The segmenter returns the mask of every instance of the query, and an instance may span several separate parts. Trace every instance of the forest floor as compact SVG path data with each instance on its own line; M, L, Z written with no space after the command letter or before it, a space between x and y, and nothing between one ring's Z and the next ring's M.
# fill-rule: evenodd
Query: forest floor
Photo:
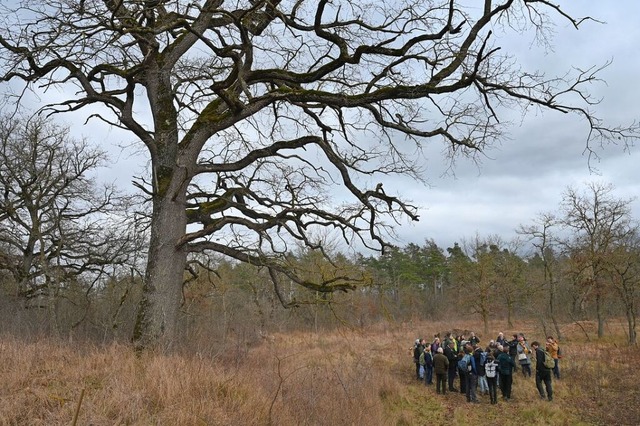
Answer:
M480 396L480 404L468 404L463 394L437 395L434 388L416 380L410 347L417 337L428 338L449 328L475 330L484 345L502 331L508 336L515 332L524 332L530 341L544 341L544 334L531 323L517 323L513 328L496 321L487 335L478 332L479 325L470 322L452 324L424 322L399 325L381 324L365 329L346 328L321 334L303 333L276 335L249 345L239 339L224 346L213 344L187 354L136 354L129 346L120 344L98 345L48 339L20 339L10 336L0 336L0 425L70 425L114 425L428 425L439 424L460 425L496 424L507 425L640 425L640 351L626 344L624 323L608 322L606 336L598 340L592 323L563 324L561 380L554 380L554 402L539 400L534 379L515 375L512 401L490 405L487 396Z

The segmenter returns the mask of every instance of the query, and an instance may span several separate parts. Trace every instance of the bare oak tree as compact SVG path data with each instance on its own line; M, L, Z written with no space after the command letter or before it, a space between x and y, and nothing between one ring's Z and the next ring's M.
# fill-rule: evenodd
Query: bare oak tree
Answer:
M15 116L0 117L0 269L9 272L15 285L15 296L27 307L47 308L51 313L51 327L55 329L57 322L57 303L70 288L79 286L88 292L103 276L127 261L131 253L131 239L116 222L109 219L120 199L111 185L100 187L92 175L105 161L104 152L91 147L86 141L70 138L67 128L57 126L40 116L29 120Z
M606 260L607 263L606 274L611 281L613 287L619 296L624 308L628 329L628 341L630 345L637 345L637 319L640 295L640 240L638 230L640 229L636 226L613 251L611 255Z
M547 313L554 326L557 337L562 339L562 335L557 318L556 306L557 300L557 279L556 274L558 264L557 257L554 251L556 245L556 239L553 233L554 229L559 226L559 219L552 213L540 213L533 219L533 223L529 225L521 225L517 231L521 235L528 239L535 251L535 253L541 261L543 273L541 287L546 290L548 297L548 308Z
M583 192L571 187L564 192L561 207L563 212L560 222L564 228L570 231L569 236L563 239L561 243L567 254L571 256L573 273L581 288L580 297L582 311L589 297L595 299L598 324L598 337L604 336L604 323L603 300L611 288L608 280L610 256L637 230L631 216L630 207L632 200L619 198L613 195L613 185L597 182L588 183Z
M44 109L61 112L90 108L91 116L133 133L147 149L151 163L151 176L137 183L152 199L151 241L145 280L145 294L134 339L139 347L170 344L174 335L184 271L190 253L215 252L269 269L276 288L281 277L322 293L353 288L341 278L328 282L311 282L296 275L283 256L292 239L316 249L320 244L308 234L320 228L337 229L348 243L355 238L367 247L384 248L390 220L417 219L416 208L376 182L393 173L421 179L416 155L425 141L443 141L450 154L474 155L502 136L506 126L500 119L506 110L539 108L580 115L588 123L587 147L611 139L629 141L637 128L606 128L590 109L596 103L585 88L597 79L597 67L557 77L535 70L520 70L492 38L492 27L518 33L532 28L542 35L557 18L577 27L586 20L573 18L547 0L485 0L484 8L468 7L454 0L403 0L379 2L329 0L172 0L28 0L17 9L3 8L1 81L22 80L35 90L62 87L68 97ZM331 195L341 185L344 203L331 202Z

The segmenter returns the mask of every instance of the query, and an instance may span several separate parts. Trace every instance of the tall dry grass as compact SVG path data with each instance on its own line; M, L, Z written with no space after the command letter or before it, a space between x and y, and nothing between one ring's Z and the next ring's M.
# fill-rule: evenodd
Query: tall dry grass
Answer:
M428 425L445 422L460 425L484 423L554 425L640 425L640 409L638 387L640 355L636 349L624 345L623 329L612 325L608 337L597 342L585 327L564 326L568 339L563 341L562 380L554 381L555 401L551 403L538 399L533 378L515 377L513 401L491 406L485 396L478 405L467 404L462 394L435 395L435 389L416 381L409 348L415 338L452 328L473 329L474 323L423 323L398 325L381 324L363 331L345 329L319 335L298 333L273 336L226 357L222 348L199 353L176 355L135 354L127 345L98 346L48 340L27 342L5 335L0 341L0 425L69 425L77 413L79 425ZM490 336L480 336L485 343L501 330L507 333L524 331L531 340L545 338L532 324L522 323L515 330L501 329L501 323L494 323Z

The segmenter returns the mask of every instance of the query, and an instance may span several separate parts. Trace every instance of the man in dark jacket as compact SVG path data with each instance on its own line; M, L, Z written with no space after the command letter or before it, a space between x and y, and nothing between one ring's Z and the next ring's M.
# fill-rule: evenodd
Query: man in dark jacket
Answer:
M449 391L455 392L459 391L454 387L454 383L456 376L458 356L455 350L455 343L451 341L444 350L444 354L449 361L448 370L448 385Z
M507 342L508 352L509 356L513 359L515 367L514 368L514 372L518 370L517 369L518 364L516 361L518 353L518 343L519 343L517 334L513 334L513 339Z
M536 386L542 400L545 398L545 393L542 387L542 382L544 382L546 390L546 397L548 401L552 401L553 397L551 370L544 365L545 357L544 351L540 347L539 342L535 341L531 345L531 346L535 354L536 364Z
M449 367L449 361L443 353L443 348L438 348L436 353L433 358L434 371L436 375L436 389L438 394L446 394L446 377Z
M424 373L425 385L431 385L433 376L433 355L431 352L430 344L426 344L423 354L424 364L424 368L425 372Z
M496 359L497 364L498 362L498 367L500 386L502 394L504 400L507 401L511 399L511 393L513 372L515 369L515 362L509 354L509 348L504 346L502 354L501 352Z

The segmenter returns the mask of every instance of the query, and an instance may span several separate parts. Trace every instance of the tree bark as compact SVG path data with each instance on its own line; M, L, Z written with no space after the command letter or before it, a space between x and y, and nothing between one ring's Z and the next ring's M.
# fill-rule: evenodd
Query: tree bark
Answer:
M163 191L165 195L154 199L150 244L144 283L142 300L138 310L133 337L134 346L138 349L152 349L169 350L175 342L178 314L181 303L183 277L187 256L185 248L176 246L178 241L186 232L186 225L184 177L177 177L178 173L174 172L167 191Z

